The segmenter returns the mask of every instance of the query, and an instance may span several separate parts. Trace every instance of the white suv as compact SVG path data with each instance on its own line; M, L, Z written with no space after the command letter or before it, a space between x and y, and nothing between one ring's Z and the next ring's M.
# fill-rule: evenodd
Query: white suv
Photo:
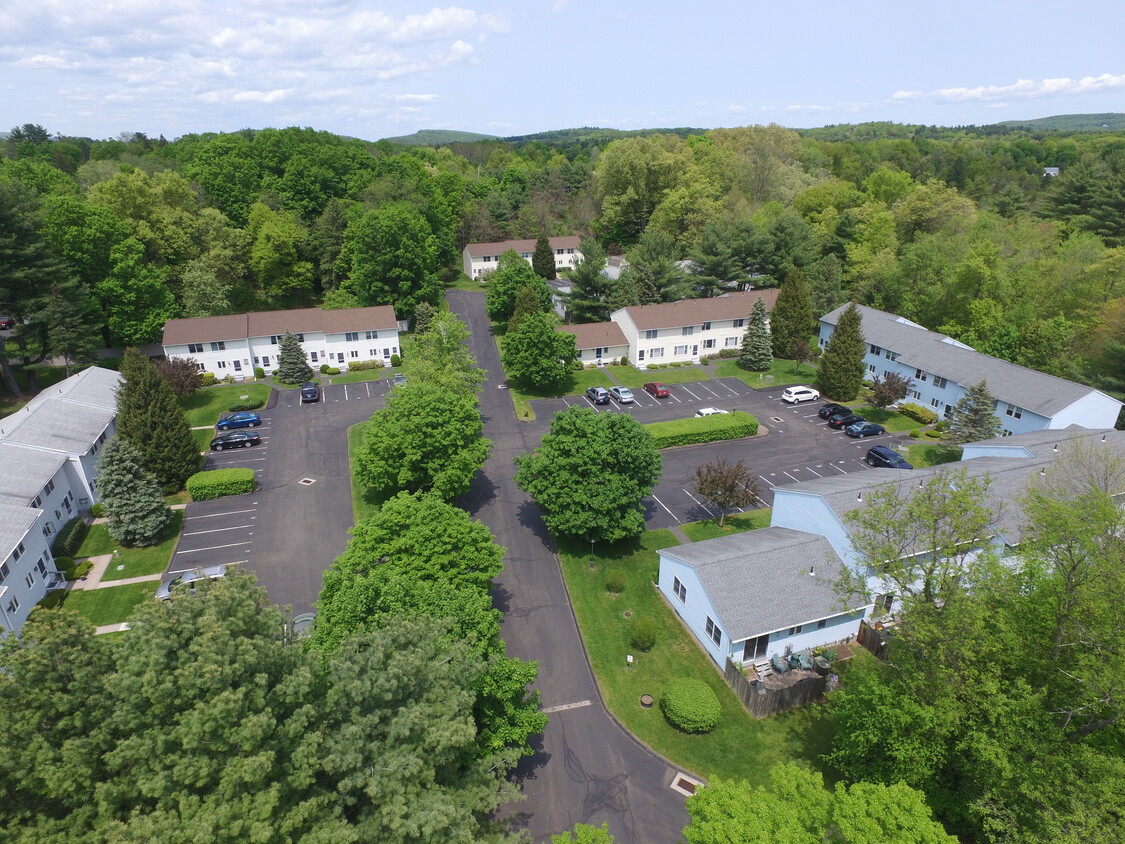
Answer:
M806 401L814 401L820 398L819 392L807 386L793 386L785 389L782 395L782 400L791 403L800 403Z

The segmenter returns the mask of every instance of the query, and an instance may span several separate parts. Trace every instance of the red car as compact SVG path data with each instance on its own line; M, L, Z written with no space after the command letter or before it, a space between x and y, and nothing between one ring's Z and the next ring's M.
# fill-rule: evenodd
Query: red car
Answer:
M0 316L0 329L11 329L15 327L16 321L13 317L7 316Z
M660 398L665 398L670 396L670 392L666 386L660 382L648 382L643 385L643 389L655 397Z

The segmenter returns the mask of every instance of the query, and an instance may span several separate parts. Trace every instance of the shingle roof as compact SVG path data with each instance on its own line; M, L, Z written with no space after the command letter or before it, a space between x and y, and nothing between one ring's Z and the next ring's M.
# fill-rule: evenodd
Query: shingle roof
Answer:
M84 454L105 430L115 416L115 410L76 404L62 400L52 399L43 403L29 413L21 412L4 419L3 438L7 442L55 450L73 454Z
M534 252L537 240L533 239L523 239L498 242L484 243L471 243L465 247L471 257L475 258L494 255L498 256L509 250L513 250L519 253ZM548 238L552 249L567 248L578 249L580 245L580 238L576 236L559 236Z
M96 366L92 366L43 391L40 395L44 398L62 398L68 401L110 409L116 409L116 389L124 379L119 372Z
M0 562L5 560L33 527L42 510L0 502Z
M897 315L859 305L864 337L867 342L899 353L899 362L939 376L967 387L985 380L991 392L999 399L1049 418L1082 398L1097 391L1092 388L1017 365L976 351L943 334L932 332ZM835 326L846 305L842 306L822 317L821 321Z
M185 319L173 319L165 323L163 345L167 346L206 342L233 340L282 334L287 330L297 333L323 332L331 334L365 330L395 330L397 326L393 308L385 305L361 308L330 310L310 308Z
M748 317L757 298L763 298L767 311L771 311L779 293L779 289L764 289L730 293L716 297L680 300L676 302L627 307L623 309L639 330L680 327L700 324L704 322Z
M1013 457L1049 457L1056 453L1056 447L1072 441L1080 441L1096 444L1104 443L1113 449L1125 451L1125 432L1112 429L1089 429L1074 424L1063 429L1044 429L970 443L964 447L970 449L976 447L1011 451Z
M558 330L573 334L576 338L576 348L579 350L628 345L626 339L619 325L613 322L597 323L566 325L559 326Z
M8 499L25 507L55 475L67 459L63 454L28 448L5 442L0 442L0 496Z
M833 587L842 575L842 563L827 540L820 536L778 527L773 527L664 549L661 555L694 567L732 642L839 614L848 611Z

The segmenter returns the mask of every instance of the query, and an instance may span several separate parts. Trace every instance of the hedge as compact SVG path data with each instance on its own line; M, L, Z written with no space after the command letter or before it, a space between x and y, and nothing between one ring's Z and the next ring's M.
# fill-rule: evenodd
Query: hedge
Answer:
M384 362L380 359L362 361L353 361L348 364L349 371L362 371L366 370L379 369L384 367Z
M680 678L671 682L666 686L660 702L662 712L670 723L686 732L693 733L709 732L717 725L721 714L721 705L713 689L703 681L692 678Z
M759 424L755 417L743 411L736 411L726 414L716 414L705 417L697 417L649 424L645 426L653 436L657 448L660 449L754 436L758 431Z
M214 373L208 372L204 372L200 374L200 383L202 387L206 387L213 386L218 383L217 377Z
M932 424L937 421L938 417L936 413L926 408L916 404L909 403L903 405L899 408L899 412L910 418L927 425Z
M265 404L265 400L259 400L257 401L235 404L228 407L228 412L238 412L254 410L260 408Z
M80 516L75 516L66 523L59 531L52 545L52 555L56 557L62 556L67 557L74 557L86 538L89 527Z
M197 472L188 479L186 489L193 501L207 500L225 496L252 492L256 485L253 470L244 468L228 468Z

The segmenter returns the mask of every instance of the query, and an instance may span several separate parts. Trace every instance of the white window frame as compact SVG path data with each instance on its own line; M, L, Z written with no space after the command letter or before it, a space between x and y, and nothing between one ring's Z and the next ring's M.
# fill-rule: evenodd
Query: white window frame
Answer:
M707 635L716 646L721 646L722 640L722 630L714 621L710 616L707 616L705 628Z
M680 581L678 577L674 576L673 581L673 591L676 596L682 603L686 603L686 588L682 582Z

